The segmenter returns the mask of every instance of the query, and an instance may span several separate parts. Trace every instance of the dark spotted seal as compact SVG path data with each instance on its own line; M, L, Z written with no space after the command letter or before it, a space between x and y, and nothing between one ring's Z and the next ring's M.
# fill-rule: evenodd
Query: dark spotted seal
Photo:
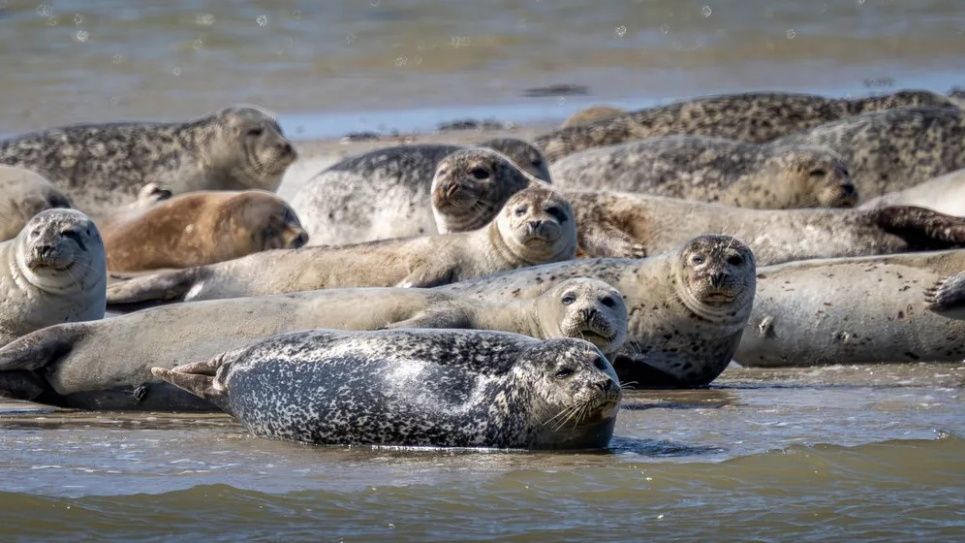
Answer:
M612 434L622 390L611 365L591 343L574 339L537 340L513 334L480 331L396 330L372 332L313 331L278 336L243 349L227 352L208 361L153 371L158 377L210 401L237 418L254 436L318 444L505 448L516 449L590 449L607 447Z
M64 126L18 136L0 142L0 163L27 168L45 176L72 199L75 207L97 219L136 199L141 186L154 182L176 194L196 190L229 190L260 189L274 191L280 183L283 173L296 157L293 147L284 136L273 115L252 105L226 108L196 120L178 123L131 122Z

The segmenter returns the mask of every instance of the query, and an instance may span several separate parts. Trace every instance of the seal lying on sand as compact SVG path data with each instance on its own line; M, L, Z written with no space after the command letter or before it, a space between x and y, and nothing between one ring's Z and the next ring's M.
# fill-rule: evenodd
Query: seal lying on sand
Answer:
M555 192L534 186L513 196L497 217L485 228L468 232L399 240L390 240L343 247L310 247L294 250L269 251L214 265L162 272L111 285L108 296L109 304L130 304L155 300L186 301L275 294L325 288L379 286L429 287L514 268L573 259L576 252L576 225L570 205Z
M958 169L965 168L965 116L960 109L945 107L904 108L867 114L831 123L777 140L775 144L800 144L825 146L839 153L851 167L854 182L862 201L888 193L905 189Z
M582 150L667 135L682 134L717 137L752 143L765 143L783 136L848 117L869 112L909 106L934 106L955 108L957 102L939 94L920 90L903 90L892 94L850 99L839 99L807 94L760 92L703 97L640 110L592 122L559 129L537 137L534 142L551 162Z
M924 207L941 213L958 216L965 216L965 168L938 177L906 189L895 192L891 192L864 202L859 208L864 209L873 209L890 206L901 205Z
M181 123L126 122L122 123L77 125L53 128L0 141L0 163L26 168L41 173L72 198L76 208L96 218L109 215L114 209L135 200L141 186L153 182L177 194L197 190L277 189L286 168L296 159L296 153L272 115L264 110L251 106L237 106L223 109L204 117Z
M154 371L156 376L210 401L235 417L255 436L318 444L477 447L528 449L582 449L606 447L612 435L622 391L609 361L590 343L574 339L537 340L513 334L476 331L401 330L372 332L313 331L278 336L243 349L224 353L208 361Z
M965 297L964 288L965 250L796 262L758 269L757 294L752 315L735 356L741 364L751 366L796 366L863 363L933 361L961 361L965 356Z
M629 311L627 342L611 360L621 379L642 387L690 387L707 385L717 377L730 362L751 311L755 289L755 270L754 255L744 244L729 236L703 235L695 238L673 252L647 259L590 259L545 265L508 272L441 287L435 290L467 296L480 300L497 301L536 296L554 287L558 282L575 277L591 277L607 282L622 293Z
M68 209L50 209L37 214L24 227L16 238L0 243L0 345L6 344L21 336L50 325L66 322L77 322L103 318L105 311L106 272L104 247L97 228L91 220L79 211Z
M293 210L281 199L269 192L252 190L248 191L202 191L183 194L145 208L132 211L102 222L101 230L107 250L108 269L112 271L137 271L167 268L181 268L210 264L242 257L255 252L273 249L288 249L302 247L309 240Z
M429 289L398 289L388 288L332 289L292 294L166 305L105 320L51 326L25 336L0 349L0 395L83 409L188 411L212 409L211 405L154 379L150 367L172 368L183 363L187 354L203 359L280 333L316 329L370 330L388 327L435 327L489 329L523 334L538 338L573 337L589 340L606 354L616 352L626 338L627 310L618 291L602 281L581 278L560 282L556 287L536 297L489 303Z
M551 170L554 186L566 189L627 191L752 208L780 209L818 207L852 207L858 199L845 161L830 149L801 145L778 146L753 144L700 136L667 136L607 147L592 149L568 156L553 164Z
M43 210L57 208L71 208L71 200L52 184L41 176L29 170L6 166L0 166L0 242L14 238L31 218Z
M443 233L436 231L429 203L429 191L433 178L445 159L468 148L453 145L419 144L384 148L348 158L323 171L307 182L290 200L309 233L312 245L341 245L385 239ZM500 208L508 197L530 183L530 176L549 182L547 164L538 150L527 142L510 137L478 143L481 153L473 153L474 165L473 174L490 185L490 191L474 195L478 205ZM528 172L529 176L518 175L518 169Z

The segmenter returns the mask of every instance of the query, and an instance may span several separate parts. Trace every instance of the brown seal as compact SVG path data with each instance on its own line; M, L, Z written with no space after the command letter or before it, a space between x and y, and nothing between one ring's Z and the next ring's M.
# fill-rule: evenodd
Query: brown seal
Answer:
M125 272L198 266L230 260L264 250L297 248L306 244L308 238L293 210L280 198L269 192L252 190L248 191L202 191L188 193L123 214L102 223L101 230L107 252L108 270ZM150 200L158 194L153 191L141 197Z

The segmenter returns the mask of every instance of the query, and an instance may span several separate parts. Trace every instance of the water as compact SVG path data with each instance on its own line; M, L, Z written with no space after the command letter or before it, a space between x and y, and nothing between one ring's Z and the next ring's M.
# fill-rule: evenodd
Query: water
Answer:
M800 540L961 541L965 536L965 364L772 370L729 368L710 390L629 392L608 452L563 454L311 447L252 438L229 417L59 412L14 405L0 406L0 540L182 540L481 541ZM636 108L701 94L760 89L812 91L844 96L907 86L942 91L965 83L965 9L959 0L740 1L426 0L235 1L0 0L0 135L71 122L129 119L177 119L198 115L232 102L254 102L279 112L284 126L308 150L314 138L334 138L353 131L431 130L439 122L467 117L524 123L556 123L582 105L605 102ZM587 95L525 97L527 89L558 84L585 86Z

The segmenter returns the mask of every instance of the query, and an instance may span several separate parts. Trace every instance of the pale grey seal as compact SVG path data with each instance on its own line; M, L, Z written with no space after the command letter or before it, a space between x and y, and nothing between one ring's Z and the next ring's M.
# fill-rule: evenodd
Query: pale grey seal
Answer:
M25 169L6 166L0 166L0 242L14 238L31 218L43 210L57 208L71 208L72 204L67 196L39 174Z
M965 216L965 169L960 169L900 191L890 192L866 201L859 206L863 210L898 205L914 206L927 208L941 213L958 216Z

